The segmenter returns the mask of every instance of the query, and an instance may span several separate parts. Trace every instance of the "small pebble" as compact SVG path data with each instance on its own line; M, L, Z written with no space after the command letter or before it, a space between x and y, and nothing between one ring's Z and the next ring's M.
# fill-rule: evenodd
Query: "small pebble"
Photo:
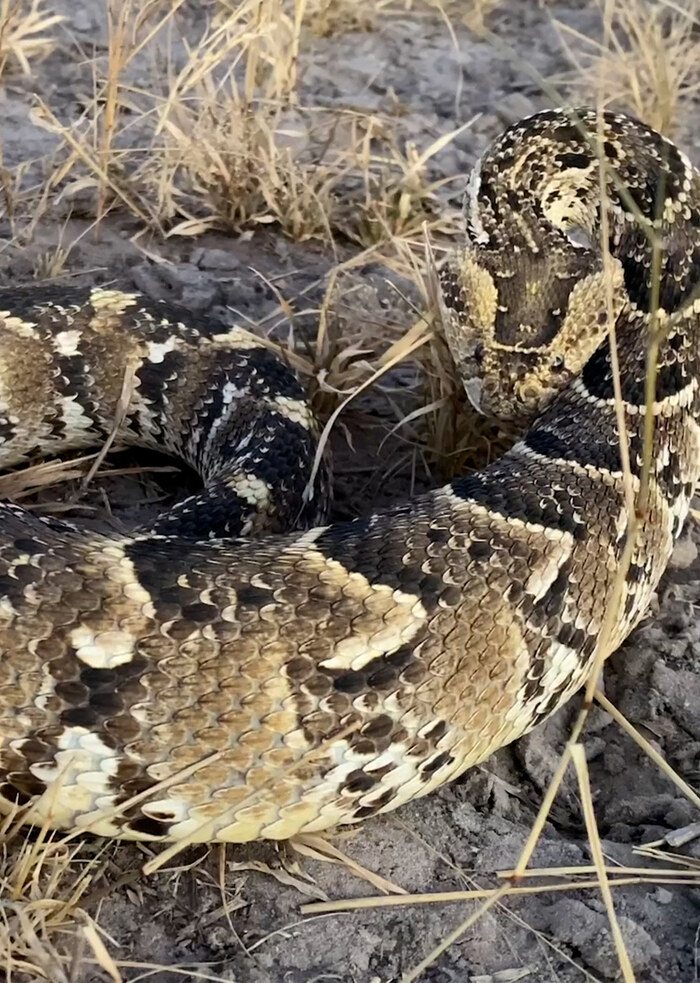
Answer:
M530 115L537 111L537 107L531 98L523 93L515 91L504 96L499 101L494 104L493 109L500 121L505 125L509 125L517 121L523 117Z
M674 830L666 834L665 838L665 842L672 847L678 847L686 844L700 837L700 822L694 822L682 828Z
M240 267L240 261L230 251L214 248L206 248L200 247L193 250L190 259L191 263L204 270L232 270Z

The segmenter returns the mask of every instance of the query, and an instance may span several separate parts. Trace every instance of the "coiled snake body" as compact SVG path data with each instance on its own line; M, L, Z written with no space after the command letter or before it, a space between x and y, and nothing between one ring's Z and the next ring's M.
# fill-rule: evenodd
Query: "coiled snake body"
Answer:
M628 117L584 110L544 112L513 125L488 151L472 175L467 196L468 243L441 274L446 335L468 392L484 410L535 417L524 438L492 466L411 501L351 522L323 526L326 480L321 470L313 497L306 494L317 430L301 387L271 353L236 329L223 333L130 293L36 287L0 293L0 464L15 465L33 456L100 444L112 427L127 368L135 381L117 443L149 445L179 456L201 472L205 489L133 535L96 534L0 504L0 792L3 809L26 805L26 820L117 837L236 841L284 837L360 820L428 792L534 727L579 688L594 657L625 547L631 498L640 491L646 416L647 352L656 352L651 473L611 640L618 645L643 614L667 562L700 473L698 401L700 178L683 154L653 131ZM608 333L613 309L630 480L626 494ZM602 225L610 255L599 248Z

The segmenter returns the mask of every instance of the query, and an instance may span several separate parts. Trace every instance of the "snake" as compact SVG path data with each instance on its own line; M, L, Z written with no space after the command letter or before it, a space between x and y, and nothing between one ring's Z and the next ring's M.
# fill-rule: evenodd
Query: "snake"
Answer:
M646 612L683 525L700 473L698 366L700 322L700 175L676 145L631 115L584 108L544 110L510 125L487 149L471 172L464 197L466 235L437 270L439 318L467 398L484 414L523 421L522 436L497 460L418 496L353 520L329 522L330 466L319 450L319 426L302 383L272 348L245 331L112 286L18 285L0 291L0 464L4 469L85 448L138 446L177 457L201 476L201 487L138 528L95 530L6 501L0 504L0 809L30 824L112 838L179 843L279 840L363 821L435 790L546 720L583 685L601 652L616 649Z

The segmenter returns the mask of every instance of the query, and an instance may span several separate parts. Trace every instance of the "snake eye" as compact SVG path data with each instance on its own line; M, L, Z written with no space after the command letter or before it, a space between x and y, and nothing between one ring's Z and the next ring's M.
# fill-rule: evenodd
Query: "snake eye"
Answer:
M565 361L564 356L560 354L555 354L552 358L550 364L551 368L556 369L560 369L564 367Z
M590 250L595 246L589 231L580 225L571 224L564 227L564 232L568 240L575 248L580 249Z

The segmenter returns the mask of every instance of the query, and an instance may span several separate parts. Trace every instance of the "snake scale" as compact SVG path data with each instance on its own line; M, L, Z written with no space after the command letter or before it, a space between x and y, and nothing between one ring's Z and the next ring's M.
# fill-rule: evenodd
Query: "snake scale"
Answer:
M626 543L629 516L616 411L609 311L612 306L632 492L640 487L646 414L647 350L656 350L652 461L647 498L626 571L611 644L618 645L643 615L671 553L699 476L700 176L674 145L632 117L583 109L545 111L513 124L487 151L472 173L465 199L467 242L440 272L444 329L467 394L483 411L529 419L525 435L497 462L429 493L355 521L324 525L329 484L323 467L307 494L318 433L301 384L269 350L235 327L228 331L127 291L36 286L0 292L0 464L6 467L104 441L112 429L128 370L134 381L117 441L176 454L201 474L204 488L135 532L99 534L7 504L0 504L0 801L5 811L22 805L25 821L120 838L202 841L277 839L359 821L429 792L539 724L580 687L594 658Z

